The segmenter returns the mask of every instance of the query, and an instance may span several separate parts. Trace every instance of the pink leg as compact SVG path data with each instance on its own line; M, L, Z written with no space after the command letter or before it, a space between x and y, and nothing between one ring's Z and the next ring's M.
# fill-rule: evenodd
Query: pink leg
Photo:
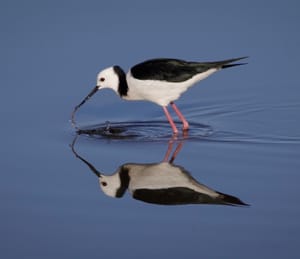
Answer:
M188 130L189 126L189 124L180 111L177 107L174 102L172 102L170 103L172 107L181 121L182 121L183 125L183 130Z
M177 129L175 124L172 118L167 109L167 107L163 106L163 109L168 120L172 128L174 134L177 134L178 133L178 129Z

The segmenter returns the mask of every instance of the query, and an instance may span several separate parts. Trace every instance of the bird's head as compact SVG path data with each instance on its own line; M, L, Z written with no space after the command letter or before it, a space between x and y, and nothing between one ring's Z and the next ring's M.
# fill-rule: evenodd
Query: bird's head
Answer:
M108 175L102 175L104 174L99 175L99 183L102 190L106 195L113 197L118 198L122 197L128 188L130 179L129 174L129 168L130 167L122 165L113 175L106 176Z
M117 93L118 93L119 81L119 77L114 68L115 67L109 67L99 72L97 76L97 83L96 83L98 90L104 89L105 88L109 88L113 90Z
M122 185L119 175L120 174L116 174L108 176L102 175L99 178L99 184L103 192L107 195L111 197L119 198L119 197L123 196L124 192L120 193L119 192L120 189Z
M124 88L127 93L127 89L126 76L123 70L118 66L114 66L105 69L99 72L97 76L97 81L96 85L92 90L74 109L71 116L72 123L76 128L75 118L75 114L78 109L88 100L99 90L107 88L114 90L117 94L121 95L125 93L121 90ZM126 86L121 89L120 85Z

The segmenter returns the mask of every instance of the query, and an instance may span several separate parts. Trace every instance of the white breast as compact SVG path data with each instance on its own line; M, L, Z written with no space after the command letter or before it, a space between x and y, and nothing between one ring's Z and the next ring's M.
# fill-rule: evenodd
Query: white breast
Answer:
M153 80L140 80L133 77L130 71L128 72L126 77L129 89L127 96L123 97L124 99L131 100L145 100L153 102L161 106L167 106L170 102L178 99L181 95L184 92L190 87L201 80L205 79L207 77L219 69L214 68L207 71L197 75L186 81L182 82L172 82Z

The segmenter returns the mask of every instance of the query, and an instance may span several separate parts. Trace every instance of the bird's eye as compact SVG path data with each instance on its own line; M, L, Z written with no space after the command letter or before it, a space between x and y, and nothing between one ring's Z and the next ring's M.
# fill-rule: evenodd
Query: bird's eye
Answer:
M104 76L103 78L102 76L100 79L101 82L104 82L105 80Z
M105 182L101 182L102 186L107 186L107 183Z

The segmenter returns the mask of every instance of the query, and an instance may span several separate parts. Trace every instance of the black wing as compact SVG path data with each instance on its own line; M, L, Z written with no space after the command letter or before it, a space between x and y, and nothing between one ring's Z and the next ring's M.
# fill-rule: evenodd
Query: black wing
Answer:
M134 77L141 80L156 80L174 82L180 82L185 81L191 78L196 75L204 72L212 68L222 68L234 66L242 64L228 64L247 57L243 57L241 58L231 59L227 60L212 62L190 62L182 60L176 59L169 59L165 58L155 59L149 60L138 64L131 68L131 72Z
M173 187L169 188L152 190L154 189L138 189L133 192L133 198L140 200L144 202L163 205L173 205L196 204L213 204L234 205L247 205L237 198L233 196L222 193L219 193L221 197L212 197L206 194L197 192L188 188L184 187Z
M164 205L172 205L187 204L198 203L198 198L199 194L195 192L194 191L184 187L170 187L172 188L162 189L155 189L157 190L149 189L139 189L135 190L133 194L133 198L149 203L159 204Z

